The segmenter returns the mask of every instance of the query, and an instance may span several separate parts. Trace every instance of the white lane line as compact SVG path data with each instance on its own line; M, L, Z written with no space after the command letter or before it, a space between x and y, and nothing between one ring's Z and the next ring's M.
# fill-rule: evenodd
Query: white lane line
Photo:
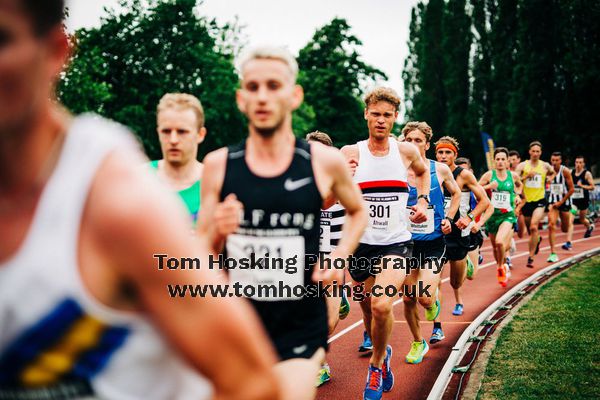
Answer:
M328 340L328 344L333 342L354 329L359 326L363 324L363 319L356 322L342 330L338 333L332 336ZM587 240L591 240L599 238L600 236L593 236L593 237L574 240L572 243L576 243ZM529 254L528 251L513 255L510 260L517 258L525 256ZM486 263L478 267L478 269L483 269L496 264L495 261ZM402 299L399 299L393 302L393 306L394 306L402 302ZM545 246L547 247L540 248L540 251L550 249L550 246ZM449 278L445 278L440 282L444 283L449 281Z

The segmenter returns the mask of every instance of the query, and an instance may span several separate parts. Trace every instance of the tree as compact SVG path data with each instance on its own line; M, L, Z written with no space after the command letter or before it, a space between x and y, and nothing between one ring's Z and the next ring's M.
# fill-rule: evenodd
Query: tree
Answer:
M471 32L471 20L466 11L466 0L455 0L447 3L443 16L443 29L442 42L443 68L444 74L442 79L446 96L446 121L442 128L445 133L457 137L461 143L461 148L470 154L479 141L473 141L473 136L468 121L469 97L470 88L469 79L469 59L471 46L473 39Z
M206 115L207 139L199 150L203 154L215 148L241 140L245 133L244 123L235 103L235 89L239 81L233 66L233 58L238 48L239 26L220 26L213 20L197 16L196 0L141 1L137 0L122 0L121 6L126 12L119 14L111 11L98 28L77 30L74 42L76 51L69 68L60 83L58 96L66 106L75 112L93 111L129 126L140 138L150 158L160 157L160 149L156 133L156 105L163 94L170 92L185 92L195 95L202 101Z
M547 152L561 150L572 163L575 154L582 154L595 163L594 147L600 145L600 137L595 128L600 122L600 97L596 95L600 90L600 26L597 22L600 11L600 1L575 0L568 2L557 0L432 0L415 5L413 9L408 47L411 53L405 62L404 77L409 116L413 119L425 119L438 132L452 134L457 137L477 168L483 161L479 145L479 130L491 133L497 144L525 153L529 142L541 139ZM466 85L465 76L470 78ZM567 133L571 139L565 140Z
M305 90L305 101L312 109L314 113L314 121L311 130L316 129L326 132L331 136L336 146L340 146L355 142L364 136L365 126L363 115L364 106L359 97L362 92L360 83L387 78L383 72L363 62L360 58L357 48L362 44L359 39L350 33L350 27L344 19L334 18L330 23L317 30L308 44L300 50L298 60L301 73L299 77L299 82Z
M419 59L418 55L420 50L420 44L422 24L422 17L425 7L424 3L419 3L412 9L411 16L411 20L409 28L408 54L405 60L402 76L404 83L404 98L406 109L406 113L408 117L415 115L415 100L419 95L420 91L419 82L420 82Z

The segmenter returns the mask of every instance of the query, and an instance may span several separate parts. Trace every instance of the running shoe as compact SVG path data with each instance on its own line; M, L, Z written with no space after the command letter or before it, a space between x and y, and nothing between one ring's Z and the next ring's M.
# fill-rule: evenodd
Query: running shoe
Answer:
M467 267L467 278L472 279L474 272L475 267L471 260L469 256L466 257Z
M511 259L508 255L506 258L505 256L505 260L506 264L510 267L508 268L512 268L512 264Z
M532 257L528 257L526 267L530 268L534 268L533 261L534 263L534 259Z
M512 265L505 264L506 266L506 272L507 282L511 277L511 269Z
M553 263L558 261L559 259L556 253L551 253L547 260L547 262Z
M382 383L382 370L372 365L369 365L366 385L363 396L363 400L380 400L382 397L383 388Z
M567 242L562 245L562 249L566 250L570 250L572 249L572 245L571 242Z
M319 372L319 375L317 380L316 387L320 387L321 386L325 383L330 381L331 379L331 373L329 365L326 363L324 363L321 368Z
M439 300L437 296L437 289L436 292L436 299L432 306L428 309L425 309L425 315L427 320L432 321L436 319L439 315L441 307L440 304Z
M442 329L440 328L435 328L434 326L429 342L432 344L438 343L439 342L445 338L445 336Z
M463 308L464 308L462 304L457 304L456 303L455 308L452 313L452 314L456 316L459 316L463 314Z
M507 275L507 268L508 268L506 264L503 264L503 265L497 268L497 278L498 282L502 287L506 287L508 278Z
M373 351L373 347L372 342L370 337L366 331L364 331L363 334L363 341L359 347L358 351L361 352Z
M588 238L590 237L592 232L595 228L595 225L593 224L591 224L589 228L586 231L584 235L584 238Z
M389 392L393 388L394 384L394 376L391 370L390 365L391 360L392 356L392 348L389 344L386 349L386 356L384 360L382 371L382 388L383 392Z
M406 363L417 364L421 362L424 356L428 351L429 347L424 339L420 342L414 342L412 343L410 352L406 355Z
M349 314L350 310L350 304L345 294L343 292L340 306L339 311L339 316L340 320L342 320L346 318Z
M541 240L542 242L542 237L540 236L538 236L538 242L536 246L535 253L533 254L537 255L539 252L540 246Z
M483 264L484 257L483 259L483 257L480 253L479 258L478 262L479 260L479 265Z
M512 238L511 241L509 252L511 256L515 254L516 250L517 250L516 245L514 238Z

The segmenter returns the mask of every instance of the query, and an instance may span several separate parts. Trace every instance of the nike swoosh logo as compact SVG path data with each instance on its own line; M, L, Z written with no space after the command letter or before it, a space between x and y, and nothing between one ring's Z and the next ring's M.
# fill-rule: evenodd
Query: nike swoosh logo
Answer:
M312 181L312 177L308 177L295 181L294 181L290 178L286 179L284 183L284 188L288 191L294 191L308 184Z
M301 354L307 350L307 345L301 345L303 346L295 347L292 349L293 353L297 355Z

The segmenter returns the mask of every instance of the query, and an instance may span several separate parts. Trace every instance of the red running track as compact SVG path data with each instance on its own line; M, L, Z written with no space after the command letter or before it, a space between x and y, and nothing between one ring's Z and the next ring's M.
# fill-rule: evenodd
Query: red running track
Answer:
M462 287L464 314L459 317L451 315L455 304L453 291L447 279L442 282L443 301L441 313L442 326L446 337L442 342L432 345L420 364L414 365L405 363L405 357L413 340L405 321L401 301L394 306L395 321L391 341L394 351L391 366L395 376L395 384L393 390L383 394L383 399L409 399L413 400L426 399L451 350L463 331L474 319L481 312L514 285L540 269L549 265L546 260L549 255L548 233L544 230L539 254L535 258L535 269L526 268L528 236L520 240L515 236L517 244L517 251L512 258L513 262L512 276L506 288L502 288L497 282L495 265L489 240L485 241L482 250L484 261L474 280L466 280ZM362 316L358 303L352 302L350 315L340 323L330 339L330 350L327 356L327 360L331 368L332 380L318 389L317 400L338 400L361 399L366 379L369 357L361 357L357 350L362 340L363 329ZM558 234L556 239L558 256L561 260L584 251L600 246L600 235L593 235L588 239L582 239L584 230L582 226L577 225L573 237L573 248L570 252L562 249L566 234ZM423 309L420 305L422 335L428 340L434 323L425 320ZM446 265L443 277L447 278L448 274Z

